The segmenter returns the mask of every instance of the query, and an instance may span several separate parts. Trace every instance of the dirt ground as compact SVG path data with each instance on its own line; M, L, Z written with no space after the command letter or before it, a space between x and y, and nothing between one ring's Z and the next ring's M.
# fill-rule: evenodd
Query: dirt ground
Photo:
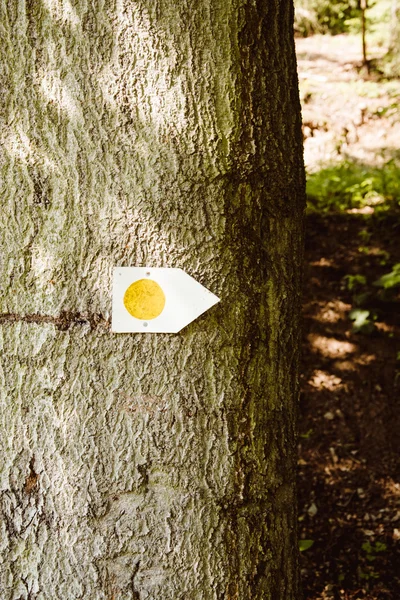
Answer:
M361 68L361 43L357 36L327 36L318 35L296 40L299 77L305 137L305 162L310 172L316 169L321 161L335 161L345 158L353 158L367 164L378 165L399 154L400 130L400 118L394 118L398 113L398 106L400 95L400 84L399 80L383 81L372 71L368 76ZM369 48L370 55L377 57L383 53L382 48Z
M400 217L389 212L386 217L355 211L330 214L309 214L307 223L302 384L300 415L299 472L299 526L303 547L310 546L301 553L304 599L383 600L398 600L400 596L400 298L399 292L389 295L382 294L371 284L390 269L390 265L400 262ZM354 39L316 37L297 40L299 72L304 117L305 155L308 172L317 170L322 162L357 158L368 164L378 165L397 153L400 139L400 121L392 118L400 82L382 84L372 78L363 79L359 73L360 54ZM350 278L361 273L367 282L361 286L375 320L369 332L355 333L349 315L359 291L357 281ZM393 107L382 113L381 107Z

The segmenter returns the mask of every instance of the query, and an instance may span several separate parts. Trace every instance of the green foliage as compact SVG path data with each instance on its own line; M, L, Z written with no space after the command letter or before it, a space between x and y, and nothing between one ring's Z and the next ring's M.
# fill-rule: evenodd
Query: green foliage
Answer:
M376 556L374 556L378 553L387 551L387 546L385 543L377 541L375 544L371 544L370 542L366 542L362 544L362 550L366 553L368 561L369 560L375 560Z
M397 102L393 102L387 106L379 107L371 114L375 117L380 118L382 118L397 117L398 113L398 110L399 106Z
M379 289L374 291L368 284L366 277L363 274L347 275L343 278L347 289L353 293L352 303L354 308L350 311L349 316L350 320L354 321L352 330L354 333L371 334L376 329L375 322L382 314L381 309L376 310L372 308L381 302L393 302L395 295L395 290L400 287L400 262L393 266L391 271L385 274L375 281L372 285ZM385 254L389 257L389 253Z
M351 310L349 314L349 318L354 321L353 328L352 327L354 333L358 333L369 334L373 332L375 328L375 325L371 319L371 311L357 308Z
M295 0L296 13L295 18L296 31L301 35L306 37L315 33L328 33L333 35L343 33L359 33L361 28L361 11L359 7L359 0L334 0L330 2L326 0ZM391 14L391 0L383 0L375 1L369 0L366 16L368 38L373 45L387 46L389 41ZM392 52L391 59L396 58L396 52Z
M302 552L312 547L314 543L314 540L300 540L299 543L299 548L300 552Z
M306 433L300 434L299 437L303 439L309 439L312 435L314 433L313 429L309 429Z
M386 77L399 78L400 76L400 54L399 49L395 49L388 52L378 63L381 70Z
M357 275L346 275L345 278L347 285L348 291L352 291L366 284L366 278L365 276L360 274L355 274Z
M385 289L391 289L395 288L400 287L400 263L396 263L393 268L392 271L382 276L374 282L373 286L381 287Z
M370 241L371 237L371 232L366 229L362 229L358 234L358 236L364 243L368 243ZM365 283L365 282L366 281L362 282Z
M326 167L308 176L307 191L309 209L322 212L344 211L350 209L372 206L379 210L385 210L389 208L395 208L400 206L400 167L391 159L382 167L372 167L348 161Z
M347 32L356 29L357 32L360 26L358 17L360 13L357 0L297 0L296 5L296 16L295 21L296 31L301 35L305 37L314 33L323 33L338 34Z
M376 573L371 567L366 571L362 571L360 568L358 572L360 579L367 581L377 579L379 579L379 573Z
M384 543L378 541L374 543L367 542L363 543L361 547L364 554L362 558L363 558L363 563L366 559L367 563L366 565L365 562L363 568L359 567L358 570L358 574L360 579L366 581L379 579L380 575L375 570L371 564L376 560L378 554L386 551L388 546Z

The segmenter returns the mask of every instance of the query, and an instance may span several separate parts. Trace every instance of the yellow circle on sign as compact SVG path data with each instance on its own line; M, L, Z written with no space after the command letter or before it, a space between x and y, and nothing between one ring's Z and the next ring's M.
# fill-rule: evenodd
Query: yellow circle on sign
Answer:
M165 295L159 284L152 280L148 279L142 279L134 282L128 287L124 295L123 303L128 312L135 318L143 320L150 320L159 316L163 310L165 305Z

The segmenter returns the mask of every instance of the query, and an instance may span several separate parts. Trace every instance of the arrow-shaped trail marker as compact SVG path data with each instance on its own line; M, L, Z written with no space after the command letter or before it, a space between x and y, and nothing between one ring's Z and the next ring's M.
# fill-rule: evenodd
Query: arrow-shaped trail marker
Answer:
M116 267L113 271L113 292L112 331L119 333L127 332L156 333L176 333L221 300L180 268L124 267Z

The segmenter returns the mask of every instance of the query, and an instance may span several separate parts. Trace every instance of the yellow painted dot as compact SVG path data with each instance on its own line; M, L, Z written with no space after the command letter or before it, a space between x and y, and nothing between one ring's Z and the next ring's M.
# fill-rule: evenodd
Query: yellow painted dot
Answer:
M125 292L123 301L126 309L135 318L143 320L150 320L159 316L163 310L165 305L165 295L159 284L152 280L148 279L142 279L136 281L129 286Z

